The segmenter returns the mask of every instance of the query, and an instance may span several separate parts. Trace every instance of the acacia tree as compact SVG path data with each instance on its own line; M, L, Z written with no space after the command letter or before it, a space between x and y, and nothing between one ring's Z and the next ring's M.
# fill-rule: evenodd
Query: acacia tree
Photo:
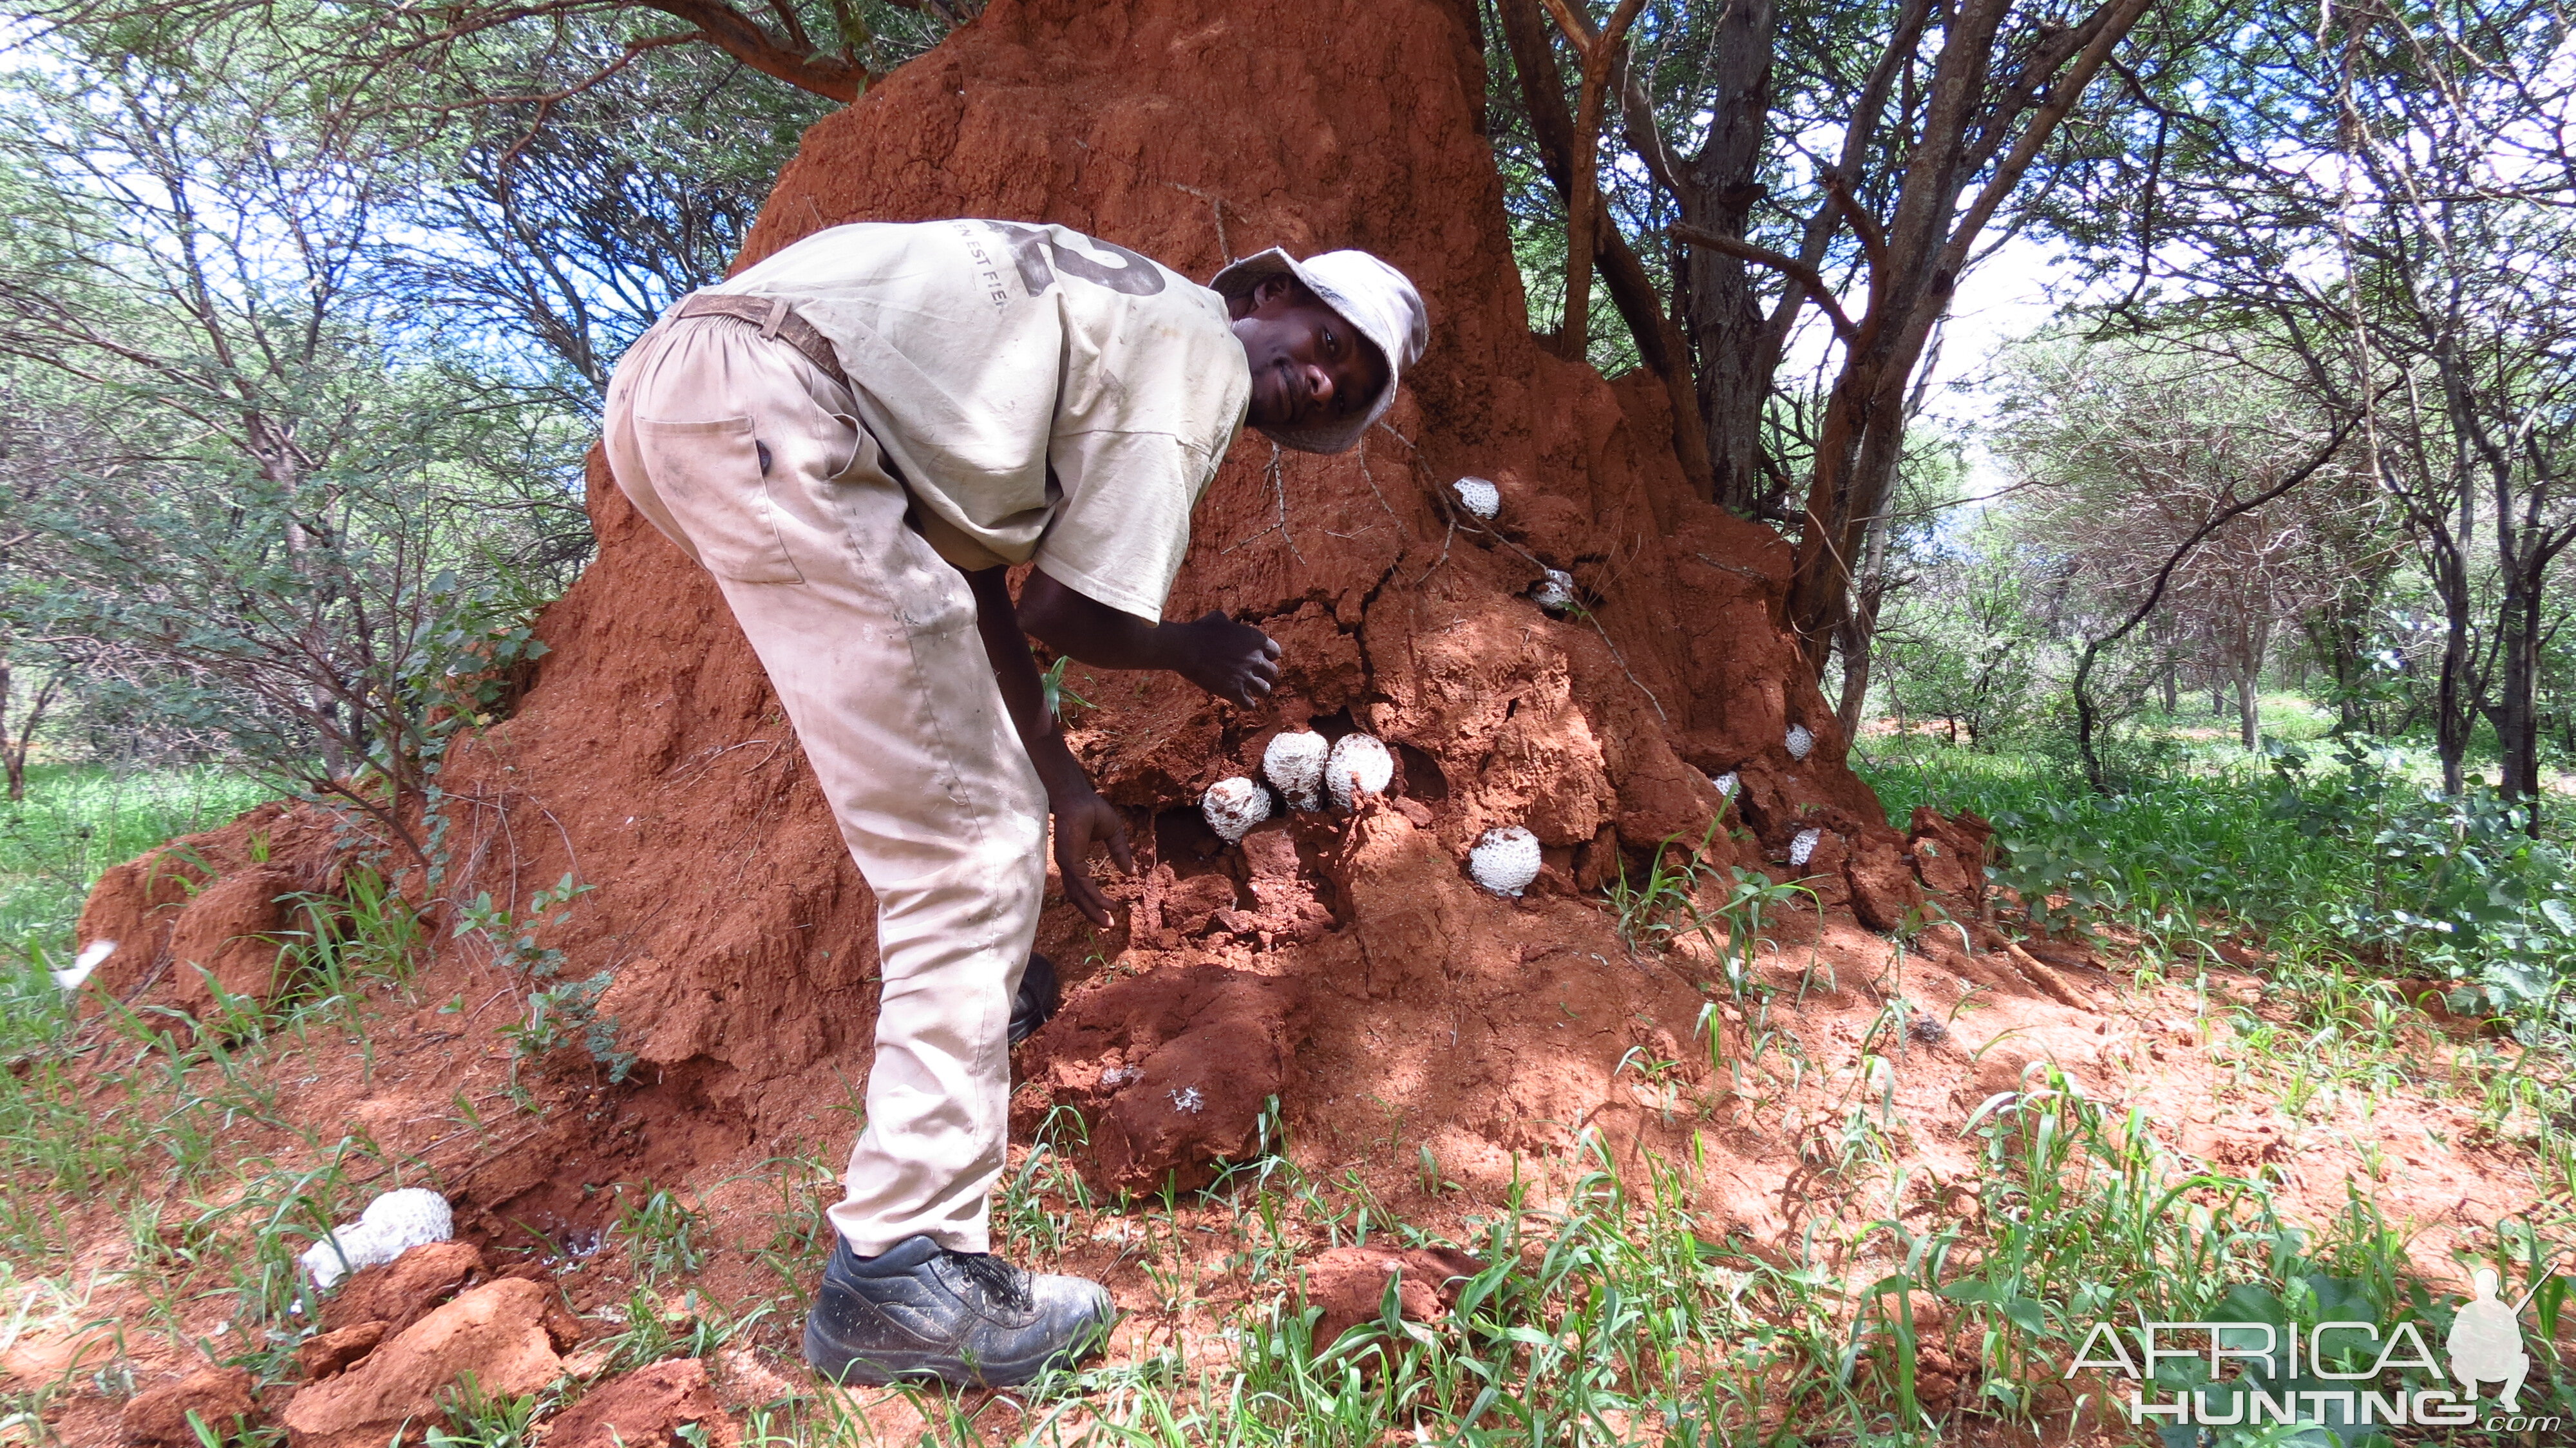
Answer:
M814 96L775 85L742 83L738 65L712 47L662 49L559 100L469 106L426 134L407 197L395 203L402 225L377 255L405 296L425 313L514 340L529 351L532 372L561 368L572 406L594 412L613 366L628 344L683 294L720 279L804 130L830 108ZM566 54L540 49L503 68L536 72L545 88L566 90L619 48L614 30L594 24L591 44ZM412 239L424 231L438 239L429 246Z
M1843 653L1844 714L1855 720L1868 686L1873 613L1858 583L1889 509L1919 381L1961 274L2023 219L2013 200L2035 177L2090 164L2095 150L2128 144L2119 116L2131 95L2171 85L2164 58L2186 55L2199 38L2185 14L2142 34L2148 0L2103 0L2071 11L2004 0L1813 7L1749 0L1717 7L1624 2L1600 21L1573 0L1495 0L1532 148L1565 208L1570 238L1561 347L1580 346L1587 275L1597 267L1644 364L1658 374L1674 404L1676 456L1713 500L1796 526L1799 540L1786 615L1819 677L1833 651ZM1783 360L1809 320L1828 330L1835 359L1802 434L1777 426ZM2124 82L2083 115L2078 108L2118 55ZM1593 130L1616 111L1618 146L1596 148Z
M398 111L434 113L488 104L553 107L584 93L658 53L702 46L742 67L821 99L848 104L885 73L982 8L979 0L771 0L756 6L718 0L467 0L427 7L396 0L343 0L286 8L254 0L24 0L6 12L32 27L77 33L156 50L249 31L268 37L281 94L298 89L324 98L324 109L344 119Z
M2276 631L2314 607L2330 588L2318 518L2335 510L2350 469L2338 458L2348 434L2290 389L2251 390L2238 372L2191 355L2158 354L2134 345L2043 348L2026 363L2007 413L1999 450L2032 486L2019 518L2023 538L2055 555L2081 598L2075 691L2080 745L2096 788L2108 786L2093 741L2106 715L2093 675L2130 636L2160 613L2206 644L2212 671L2235 692L2242 744L2257 747L2256 690Z
M47 384L52 405L86 421L88 445L46 460L38 486L13 492L2 528L43 554L52 632L87 642L84 689L149 693L159 711L226 738L240 755L352 803L400 837L399 795L419 785L435 712L451 685L526 644L506 605L478 620L474 600L546 582L528 563L565 552L547 540L585 536L575 490L577 439L518 389L458 365L468 339L415 334L367 258L383 171L323 145L297 118L262 108L260 53L230 46L151 62L109 52L64 57L79 89L27 72L0 120L0 159L14 182L0 223L0 355Z
M2566 62L2570 23L2556 4L2495 0L2445 7L2366 0L2316 8L2270 4L2247 10L2203 92L2159 102L2173 146L2108 168L2098 188L2070 188L2062 213L2100 272L2131 278L2109 322L2171 339L2261 331L2282 345L2241 365L2268 368L2354 427L2372 473L2397 511L2444 622L2432 722L2448 790L2462 789L2473 725L2481 715L2496 729L2506 794L2540 805L2537 670L2548 628L2547 576L2576 535L2568 462L2576 429L2576 229L2575 71Z

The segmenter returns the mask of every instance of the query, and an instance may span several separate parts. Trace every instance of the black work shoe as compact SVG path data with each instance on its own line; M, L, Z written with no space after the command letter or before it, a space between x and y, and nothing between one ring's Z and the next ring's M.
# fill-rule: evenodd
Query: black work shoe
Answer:
M874 1258L858 1258L838 1235L804 1333L804 1357L816 1370L837 1383L881 1385L900 1379L931 1379L957 1387L999 1387L1028 1383L1050 1368L1067 1367L1104 1344L1117 1314L1106 1288L1082 1278L1032 1274L988 1255L947 1251L926 1236L913 1236Z
M1042 953L1031 951L1014 999L1008 1030L1008 1045L1017 1046L1055 1015L1061 1003L1060 986L1055 967Z

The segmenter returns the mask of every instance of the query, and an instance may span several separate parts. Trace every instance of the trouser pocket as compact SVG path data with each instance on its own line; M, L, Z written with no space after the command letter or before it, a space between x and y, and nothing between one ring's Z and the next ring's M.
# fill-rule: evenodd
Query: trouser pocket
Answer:
M783 540L750 416L700 421L662 421L637 418L634 424L642 459L652 485L696 549L703 564L720 577L743 583L799 583L804 581Z

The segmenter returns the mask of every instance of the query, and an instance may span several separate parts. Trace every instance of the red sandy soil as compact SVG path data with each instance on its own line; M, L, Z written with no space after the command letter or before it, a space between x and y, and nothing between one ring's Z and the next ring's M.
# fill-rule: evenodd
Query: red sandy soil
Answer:
M2330 1217L2371 1141L2396 1159L2368 1188L2394 1220L2484 1229L2534 1195L2524 1161L2452 1129L2445 1106L2398 1101L2287 1120L2219 1068L2183 994L1941 945L1903 952L1882 934L1921 907L1973 918L1975 831L1923 818L1934 851L1889 828L1776 620L1789 554L1778 536L1691 497L1672 459L1659 389L1556 358L1530 337L1480 107L1485 81L1472 10L1443 0L1324 6L1269 0L997 0L979 20L810 133L747 244L747 262L834 222L972 215L1067 222L1201 277L1262 246L1371 248L1411 274L1430 303L1433 344L1391 416L1349 457L1282 454L1247 432L1203 503L1170 615L1220 607L1270 630L1287 651L1280 696L1252 711L1212 702L1173 678L1070 671L1075 745L1133 823L1142 875L1114 882L1122 923L1099 933L1056 898L1039 935L1068 978L1066 1014L1020 1052L1019 1125L1075 1105L1094 1126L1080 1167L1105 1187L1206 1179L1211 1157L1245 1152L1273 1095L1293 1160L1314 1178L1353 1177L1403 1219L1453 1234L1518 1177L1546 1195L1582 1168L1577 1136L1595 1132L1622 1163L1697 1161L1690 1190L1707 1223L1779 1252L1874 1188L1817 1170L1823 1135L1862 1093L1863 1047L1892 1063L1907 1190L1940 1207L1977 1171L1963 1118L2042 1059L2214 1162L2274 1166L2291 1200ZM480 939L443 933L408 1002L388 1004L365 1055L320 1036L296 1058L291 1117L355 1130L456 1200L461 1231L502 1263L553 1272L583 1312L624 1299L623 1268L580 1258L642 1182L681 1190L718 1243L694 1289L737 1310L782 1292L760 1255L778 1222L826 1200L870 1054L873 909L774 701L713 587L631 510L594 463L589 492L600 557L539 627L552 649L514 713L451 757L444 884L402 878L442 927L479 891L512 906L568 873L590 887L542 937L572 978L614 972L602 1009L641 1064L614 1088L574 1052L523 1075L545 1110L513 1112L507 1040L528 988ZM222 942L269 929L268 895L337 885L350 841L312 813L269 810L166 856L111 871L84 917L83 938L120 941L96 989L188 1006L198 961L236 990L267 990L264 960ZM1784 921L1757 973L1785 991L1775 1016L1823 1070L1792 1090L1713 1072L1703 1017L1721 994L1706 950L1633 956L1601 906L1600 886L1671 840L1709 844L1711 862L1810 878L1824 906ZM1168 1241L1099 1215L1047 1265L1104 1277L1131 1309L1112 1354L1179 1341L1193 1359L1230 1350L1200 1335L1248 1292L1223 1214L1183 1203ZM1362 727L1398 747L1400 784L1354 814L1297 815L1224 848L1195 809L1208 783L1256 768L1269 735L1303 722L1333 735ZM1465 853L1487 828L1514 823L1539 835L1547 869L1526 899L1495 899L1464 876ZM712 1390L742 1403L793 1376L791 1312L755 1334L788 1357L720 1364ZM115 1269L126 1249L112 1216L75 1210L84 1273ZM1455 513L1446 488L1463 473L1493 479L1505 499L1494 528ZM1576 577L1585 611L1554 618L1524 596L1544 565ZM1864 1039L1898 994L1945 1027L1910 1040ZM59 1330L21 1336L9 1368L40 1374L73 1342ZM194 1366L138 1334L127 1344L146 1383ZM1195 1276L1195 1299L1163 1311L1147 1267ZM1748 1046L1731 1005L1714 1011L1729 1060ZM1794 834L1825 831L1805 870L1784 867ZM691 1400L695 1380L637 1387L638 1400ZM71 1399L65 1436L111 1410ZM1792 723L1816 736L1803 761L1783 745ZM1424 1193L1422 1148L1451 1187ZM1742 778L1730 807L1709 776Z

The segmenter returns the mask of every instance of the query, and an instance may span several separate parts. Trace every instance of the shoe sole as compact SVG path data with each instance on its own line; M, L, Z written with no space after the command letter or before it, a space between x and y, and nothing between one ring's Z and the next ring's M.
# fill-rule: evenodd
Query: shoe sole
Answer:
M926 1351L856 1353L831 1342L810 1315L802 1346L804 1359L819 1374L838 1385L885 1386L898 1382L934 1381L953 1386L990 1388L1020 1386L1036 1379L1052 1366L1070 1366L1103 1347L1115 1322L1114 1315L1080 1334L1070 1343L1029 1359L970 1362L952 1355Z

